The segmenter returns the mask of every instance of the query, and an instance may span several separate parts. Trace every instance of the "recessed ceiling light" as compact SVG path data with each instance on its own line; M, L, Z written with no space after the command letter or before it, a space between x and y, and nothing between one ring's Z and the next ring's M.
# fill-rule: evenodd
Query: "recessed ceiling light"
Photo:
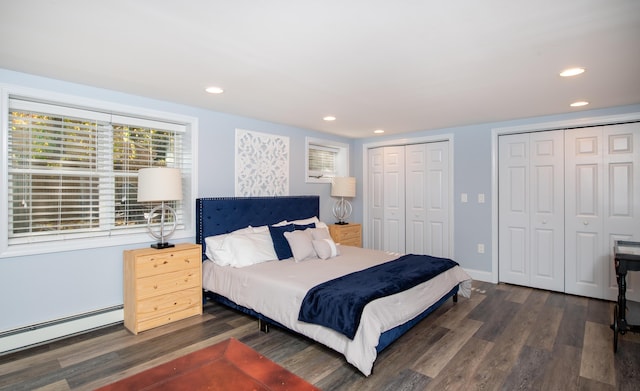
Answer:
M334 116L327 116L323 117L323 120L326 121L335 121L336 119L336 117Z
M577 67L575 68L571 68L563 70L560 74L560 76L565 77L569 77L579 75L585 72L585 68Z
M220 94L224 92L224 91L222 88L214 86L213 86L205 88L205 91L212 94Z
M383 129L377 129L373 131L375 132L373 133L377 134L381 134L385 132Z
M571 107L579 107L588 105L590 103L587 101L577 101L570 104Z

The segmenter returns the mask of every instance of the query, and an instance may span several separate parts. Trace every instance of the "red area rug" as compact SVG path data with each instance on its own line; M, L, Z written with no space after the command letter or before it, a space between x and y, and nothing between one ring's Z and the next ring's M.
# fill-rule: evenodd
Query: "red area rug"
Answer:
M104 391L109 390L231 390L320 390L288 371L237 340L232 338L217 344L189 354L106 386L99 389Z

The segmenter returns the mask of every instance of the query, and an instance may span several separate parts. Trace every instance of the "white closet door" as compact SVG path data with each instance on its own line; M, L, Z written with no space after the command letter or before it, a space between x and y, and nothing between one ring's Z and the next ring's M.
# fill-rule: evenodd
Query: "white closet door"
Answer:
M427 198L425 194L427 190L427 153L426 144L417 144L405 146L406 178L406 252L416 254L428 254L427 235Z
M603 298L607 257L602 255L606 253L603 238L603 196L604 190L603 183L603 141L602 128L594 127L588 128L567 130L565 134L566 148L566 191L567 197L565 222L566 226L565 283L566 292L574 294L598 298Z
M613 247L616 240L640 241L640 124L633 123L602 127L605 149L603 162L604 170L605 191L603 195L605 208L603 215L604 223L605 256L603 258L606 263L605 299L613 300L617 299L618 290L613 259ZM636 272L627 273L627 286L626 297L631 300L640 301L640 273Z
M425 190L427 212L426 213L426 253L438 257L451 257L449 233L450 229L450 193L449 146L449 142L434 142L425 145L426 151L427 188Z
M393 146L391 147L384 147L383 198L383 250L402 253L405 253L405 167L404 146Z
M451 257L450 190L450 170L449 141L400 146L373 148L368 150L368 189L370 197L367 205L369 230L369 247L394 252L424 254L445 257Z
M371 249L382 250L384 245L383 240L384 212L384 148L376 148L368 150L368 165L369 169L368 178L369 211L368 238L368 243Z
M566 134L567 150L567 186L576 193L567 203L567 223L566 278L567 292L592 297L613 300L617 299L617 285L613 263L613 247L615 239L640 241L640 125L636 123L567 130ZM627 275L627 299L640 300L640 278L634 272Z
M499 281L563 291L558 278L563 275L560 265L564 265L564 289L566 293L611 300L617 299L617 285L613 263L613 248L615 240L640 240L640 123L626 124L564 130L564 150L560 138L556 137L561 131L499 136ZM640 273L629 273L627 277L627 298L640 302ZM563 242L561 228L564 219L564 246L556 245ZM561 168L564 160L564 180Z
M499 136L499 281L545 289L560 291L564 291L564 198L563 131L550 131L534 133Z
M563 131L534 132L530 136L530 166L531 191L530 195L531 227L531 256L531 287L559 291L564 291L564 187L564 138Z
M498 186L499 198L499 281L521 285L529 285L530 279L530 247L529 238L530 234L529 199L530 189L529 160L529 133L499 136L499 182Z

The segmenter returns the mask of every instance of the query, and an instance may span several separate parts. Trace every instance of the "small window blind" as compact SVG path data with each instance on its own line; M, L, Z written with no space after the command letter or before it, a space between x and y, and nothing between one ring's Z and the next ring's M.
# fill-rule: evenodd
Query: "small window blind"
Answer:
M20 99L10 98L9 103L8 161L8 245L83 237L123 234L146 227L145 212L149 210L149 205L137 203L137 172L139 168L159 166L184 168L183 143L185 126L175 124L123 116ZM172 205L178 214L178 224L182 224L182 208L180 203Z
M321 177L332 177L336 176L336 160L338 153L338 149L311 144L310 143L308 153L308 168L309 176L318 178Z

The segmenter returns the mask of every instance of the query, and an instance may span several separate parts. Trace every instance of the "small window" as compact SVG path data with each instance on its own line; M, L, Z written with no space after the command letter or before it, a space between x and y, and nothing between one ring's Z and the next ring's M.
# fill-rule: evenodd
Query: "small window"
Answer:
M306 142L307 161L306 172L306 183L329 183L333 177L340 176L349 176L348 158L349 146L345 144L327 140L316 139L307 137Z

